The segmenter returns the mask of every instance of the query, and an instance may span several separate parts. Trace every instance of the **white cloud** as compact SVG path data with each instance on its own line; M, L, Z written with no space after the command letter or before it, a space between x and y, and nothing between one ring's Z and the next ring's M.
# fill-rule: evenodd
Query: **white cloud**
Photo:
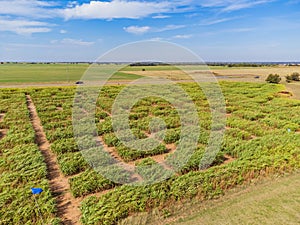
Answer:
M0 14L5 15L9 15L26 17L31 18L49 18L53 17L58 16L58 12L55 6L57 6L57 3L53 1L49 1L29 0L1 0L0 3L1 3Z
M251 8L258 5L269 3L275 1L273 0L213 0L215 1L208 0L204 0L199 3L200 6L210 8L220 8L222 12L228 12L240 10L248 8Z
M76 1L70 1L72 2L68 2L67 7L67 8L71 8L76 6L80 4Z
M149 39L149 41L166 41L167 39L160 37L156 37Z
M221 11L228 12L235 11L253 7L259 5L271 2L270 0L262 0L258 1L238 1L234 3L230 4Z
M183 34L185 35L176 35L172 37L175 39L188 39L193 37L193 35L189 35Z
M234 33L238 33L249 32L256 30L256 28L252 28L250 27L248 28L238 28L232 29L224 30L224 32Z
M29 35L33 33L40 33L49 32L52 30L49 28L50 24L43 22L36 21L32 21L16 19L2 18L0 16L0 31L8 31L23 35Z
M66 34L67 32L67 31L62 29L61 31L60 29L60 34Z
M213 32L208 32L199 34L199 36L211 36L224 34L231 33L231 34L236 33L246 33L251 32L256 30L256 28L250 27L246 27L244 28L240 28L228 29L220 30Z
M95 0L80 4L76 1L66 1L26 0L0 0L1 4L0 15L6 15L30 18L48 18L83 19L105 19L128 18L136 19L151 16L155 19L159 19L168 18L169 16L163 13L169 13L192 12L198 7L211 8L218 8L224 12L228 12L253 7L257 5L268 3L276 0L203 0L199 1L193 0L165 0L161 1L155 0L148 1L142 0ZM292 1L299 1L297 0L289 0Z
M68 38L64 38L66 39L58 40L53 40L49 43L54 44L72 45L86 46L90 46L94 44L94 42L90 42L74 39Z
M167 26L160 28L156 28L155 27L154 32L161 32L173 30L184 28L187 26L185 25L167 25Z
M148 26L140 26L142 27L136 26L128 26L130 27L125 27L123 28L126 32L139 35L149 32L150 29L152 29Z
M108 2L106 1L92 1L89 3L84 3L81 5L77 5L72 8L66 8L62 12L66 19L78 18L85 19L105 19L128 18L134 19L146 17L153 14L158 13L162 13L170 11L171 3L166 1L160 2L133 1L123 0L113 0Z
M158 15L151 17L154 19L163 19L170 18L170 16L168 15Z
M149 32L153 33L157 33L166 31L180 29L186 27L185 25L168 25L166 26L161 28L145 26L131 26L122 28L126 31L126 32L134 34L141 35Z
M198 25L202 26L206 26L213 25L226 22L237 19L242 18L240 17L231 17L227 18L223 18L211 20L205 20L203 21L199 24Z

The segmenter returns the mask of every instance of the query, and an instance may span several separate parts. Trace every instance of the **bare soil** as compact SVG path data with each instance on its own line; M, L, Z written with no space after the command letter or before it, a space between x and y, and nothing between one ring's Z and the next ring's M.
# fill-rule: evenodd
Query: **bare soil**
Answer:
M40 119L38 116L35 106L30 96L26 95L27 104L30 115L31 122L35 131L35 141L44 157L45 162L47 166L47 170L48 172L47 177L49 181L51 191L56 200L58 210L57 214L62 220L65 225L75 225L80 224L79 220L81 215L79 207L80 205L80 199L76 199L72 196L70 192L70 188L68 178L64 177L59 168L56 155L52 153L50 149L50 145L43 130Z
M126 168L132 171L133 173L134 169L135 163L136 162L138 161L125 162L122 158L118 153L115 148L116 147L108 147L105 143L102 137L100 135L98 138L101 143L101 144L106 152L107 152L125 168ZM141 181L143 180L142 177L137 174L133 174L131 178L133 180L137 181Z
M1 130L0 131L0 140L4 138L6 135L8 130L7 129L3 129Z
M225 165L223 164L228 164L236 160L236 159L231 156L226 154L225 156L224 154L225 160L222 164Z
M4 113L0 113L0 122L2 122L4 118L5 114Z

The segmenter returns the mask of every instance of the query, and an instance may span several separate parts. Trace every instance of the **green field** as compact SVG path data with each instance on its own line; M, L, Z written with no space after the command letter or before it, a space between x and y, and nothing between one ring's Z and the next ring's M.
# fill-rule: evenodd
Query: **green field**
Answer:
M75 88L71 87L11 89L0 89L0 170L2 175L0 186L0 224L40 224L70 220L79 221L83 224L116 224L126 217L156 208L168 216L169 208L181 202L212 200L220 197L241 185L247 185L257 180L292 172L300 168L300 129L299 125L300 101L288 98L284 91L286 86L261 83L219 82L225 97L227 119L225 136L222 146L211 167L205 170L199 170L199 165L208 142L209 135L221 127L211 125L211 115L207 98L196 84L179 84L191 97L198 111L201 128L201 135L197 137L198 143L196 150L186 165L164 182L138 187L123 185L113 182L92 170L79 151L73 134L72 119L72 110ZM110 114L115 98L124 86L117 86L105 86L101 92L96 104L95 121L98 135L105 145L102 163L108 163L110 153L122 161L137 166L135 172L141 177L155 180L159 175L145 170L145 165L156 164L163 159L167 166L176 168L176 157L182 157L179 152L172 152L171 146L177 146L180 139L180 118L175 109L166 101L159 98L150 97L137 102L130 112L130 127L136 136L142 139L150 135L149 122L155 117L165 120L167 131L159 147L148 151L138 151L123 145L113 132ZM42 136L32 126L37 126L31 110L36 110L46 141L49 145L46 150L35 144ZM41 207L42 220L30 193L31 186L41 186L45 191L38 198L38 202ZM112 173L126 180L134 179L132 172L124 174L115 166ZM81 140L85 140L85 145L91 151L99 148L94 146L92 140L82 133ZM66 180L64 192L54 194L55 186L62 179ZM51 152L55 159L54 164L38 150ZM61 179L49 176L56 165L59 170ZM55 202L59 198L71 203L67 206ZM222 218L215 216L209 211L204 219L210 215L217 220ZM30 107L29 97L36 107ZM267 215L261 214L262 222ZM158 131L155 135L161 135ZM218 209L222 214L222 208Z
M294 72L300 72L300 67L295 66L291 67L285 66L274 66L252 67L238 67L216 66L204 67L206 66L188 66L184 65L179 67L173 66L125 66L116 74L109 79L112 81L128 81L140 78L144 76L156 76L178 80L184 80L191 79L178 69L190 71L190 72L211 70L214 73L220 78L224 80L255 82L263 82L269 73L277 73L282 76L284 82L284 76L285 76ZM77 64L35 64L21 63L15 64L12 63L8 64L0 64L0 85L11 84L42 83L67 84L66 83L72 84L76 81L80 80L84 74L85 71L89 68L89 64L85 64L81 63ZM255 79L253 78L259 74L260 79Z
M89 64L30 64L26 63L22 64L18 63L19 64L0 64L0 84L13 83L21 84L32 83L57 83L55 84L64 83L73 83L76 81L80 80L84 73L89 67ZM138 75L127 74L123 72L117 72L110 80L132 80L142 77Z
M253 224L257 225L264 224L273 224L277 225L286 224L299 224L300 215L299 211L300 203L300 177L298 171L297 173L280 177L273 177L254 182L250 185L238 187L230 191L219 199L207 201L194 201L187 203L174 206L165 211L161 211L156 209L151 212L137 215L128 218L118 223L121 225L165 224L180 225L187 224L191 225L198 224L209 224L213 225L220 224L230 224L234 225L245 224Z

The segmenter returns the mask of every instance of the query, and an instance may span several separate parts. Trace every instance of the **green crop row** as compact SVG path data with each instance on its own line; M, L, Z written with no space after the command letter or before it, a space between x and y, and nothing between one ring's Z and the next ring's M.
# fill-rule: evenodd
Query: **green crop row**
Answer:
M216 197L233 187L270 174L281 173L299 168L300 144L298 140L300 105L299 101L282 98L278 94L284 87L280 85L249 83L220 82L225 97L227 118L225 135L219 152L212 151L207 157L215 156L210 167L204 163L201 168L202 159L211 135L223 128L222 121L212 124L210 102L198 86L194 84L182 84L181 86L193 99L198 112L201 131L199 136L192 132L188 135L198 141L198 147L186 162L184 166L180 167L179 158L185 158L185 146L180 146L181 122L179 116L171 103L159 98L153 97L143 99L137 102L129 113L129 127L137 139L145 139L152 131L150 125L157 122L152 118L159 118L165 122L167 130L163 133L158 125L153 135L163 143L179 145L179 149L165 158L167 166L174 168L179 176L172 176L164 182L156 184L138 187L119 185L108 179L110 175L114 178L123 179L123 184L132 179L131 174L123 171L118 167L114 159L104 154L97 157L88 149L89 154L80 153L73 137L71 107L73 99L74 89L38 89L32 95L52 149L58 156L61 169L65 175L76 175L70 179L71 191L77 197L112 189L107 193L98 198L90 197L84 200L82 204L82 223L87 224L115 224L121 219L135 212L143 212L154 207L162 208L179 201L192 198L207 199ZM131 161L169 152L163 144L149 151L138 151L144 148L138 144L132 148L127 147L117 138L112 126L112 121L109 115L115 98L123 87L106 86L101 92L96 105L95 121L98 133L109 147L115 147L119 155L126 161ZM148 158L138 163L135 171L143 178L154 181L164 176L170 176L163 166ZM87 149L94 146L91 139L87 141L83 136L80 144L86 143ZM226 154L234 157L231 163L223 164ZM174 92L170 99L181 99L180 94ZM121 133L125 132L128 127L118 123ZM89 127L83 127L81 135L90 133ZM92 170L85 160L88 157L90 163L100 174ZM125 136L120 139L131 142L132 137ZM30 136L21 136L22 140L30 140ZM4 93L5 101L10 93ZM107 168L102 165L113 165ZM199 172L199 168L206 169ZM149 164L154 166L148 169ZM9 126L9 123L1 126Z
M276 93L283 89L281 85L236 83L223 82L221 86L225 95L228 115L227 128L220 152L217 153L211 168L199 172L199 165L203 156L210 133L209 129L218 130L220 125L211 127L209 119L205 119L202 123L201 133L198 139L203 146L199 147L186 164L179 172L185 175L173 176L162 183L138 187L128 186L121 186L98 198L90 197L83 201L81 209L83 214L82 219L83 224L116 224L121 219L135 212L142 212L154 207L163 208L178 201L187 200L191 198L208 199L216 197L222 194L227 190L237 185L247 183L254 179L273 174L286 172L300 168L300 149L299 134L295 132L300 124L296 116L300 113L299 102L279 98ZM156 172L160 170L158 166L154 171L145 168L150 165L157 165L152 159L146 159L138 163L136 171L144 178L152 180L158 179ZM197 87L192 84L183 84L183 88L191 93L198 107L207 107L203 93L196 91ZM144 121L148 112L145 105L137 113L144 112L143 116L135 115L130 118L138 121L131 126L146 131ZM131 153L118 142L113 134L107 134L105 139L113 146L122 146L126 155ZM178 128L168 130L167 134L172 137L170 143L178 140ZM225 159L224 154L232 155L235 159L232 163L223 164ZM176 167L176 163L171 155L165 158L168 165ZM288 115L294 115L291 119ZM163 137L158 133L158 137Z
M29 114L26 104L25 93L14 89L2 89L0 92L0 108L2 113L5 113L4 119L0 124L4 124L3 128L7 129L6 136L0 138L0 171L1 175L0 186L0 224L14 225L17 224L60 224L60 219L56 218L56 206L55 201L51 194L47 178L47 172L43 157L36 144L34 131L30 121ZM31 187L40 187L44 191L39 195L33 196L31 192Z

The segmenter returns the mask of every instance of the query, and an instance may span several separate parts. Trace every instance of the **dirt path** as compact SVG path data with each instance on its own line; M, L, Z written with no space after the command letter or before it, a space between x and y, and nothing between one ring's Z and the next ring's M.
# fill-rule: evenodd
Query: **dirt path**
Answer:
M292 93L293 95L290 97L294 99L300 100L300 85L299 85L295 83L292 83L284 85L286 86L286 90Z
M52 153L50 149L50 145L43 130L40 119L38 116L35 106L30 96L26 95L27 104L30 115L31 122L35 131L35 141L43 155L46 163L48 172L47 177L49 180L50 188L54 197L55 197L57 203L58 215L62 220L64 224L69 225L75 225L79 224L80 215L79 205L80 207L80 199L76 199L71 195L70 191L70 187L68 182L68 178L64 177L61 172L57 163L56 155Z

